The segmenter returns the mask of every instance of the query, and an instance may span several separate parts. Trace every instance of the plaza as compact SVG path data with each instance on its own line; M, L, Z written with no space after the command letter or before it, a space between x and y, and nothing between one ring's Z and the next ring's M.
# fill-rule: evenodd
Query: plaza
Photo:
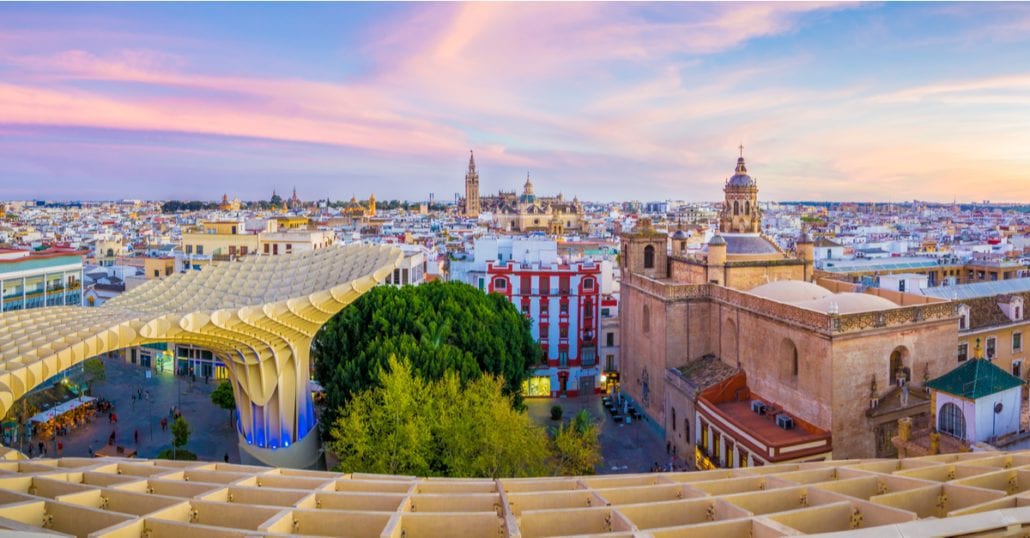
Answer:
M200 378L192 382L190 377L157 372L147 377L147 369L115 359L104 359L107 380L94 382L91 392L93 396L113 402L118 421L110 424L107 413L100 413L89 423L69 430L67 434L47 441L48 456L55 456L57 440L63 443L62 457L90 457L90 449L95 451L107 445L110 432L116 431L116 445L136 449L138 458L155 458L162 449L170 449L172 442L170 408L177 407L191 427L192 433L186 448L201 460L222 461L227 453L231 462L240 462L235 425L229 422L229 413L211 402L210 395L219 383L215 379L206 383ZM132 398L140 388L144 391L145 399L136 401ZM159 423L162 418L168 419L169 428L163 432ZM39 457L38 449L34 447L32 456ZM138 430L139 442L133 440ZM41 440L33 437L32 444Z
M642 421L635 421L628 423L614 420L605 409L600 395L587 395L577 397L553 399L527 399L525 402L529 416L538 424L550 428L558 425L558 421L550 420L550 410L553 405L561 405L563 409L563 421L569 421L582 410L586 410L599 428L599 436L602 460L596 470L598 474L644 473L649 471L654 463L660 464L664 470L669 462L669 456L665 450L665 442L653 423Z

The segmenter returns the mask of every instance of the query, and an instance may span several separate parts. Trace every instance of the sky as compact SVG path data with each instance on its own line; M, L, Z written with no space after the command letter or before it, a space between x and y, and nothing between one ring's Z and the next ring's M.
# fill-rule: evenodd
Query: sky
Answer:
M717 200L741 146L762 200L967 201L1030 202L1030 4L1018 3L728 3L99 3L0 3L0 199L104 200L115 199L264 199L296 189L302 199L394 198L452 200L463 188L470 149L475 152L483 194L521 188L528 173L538 195L578 196L582 200Z

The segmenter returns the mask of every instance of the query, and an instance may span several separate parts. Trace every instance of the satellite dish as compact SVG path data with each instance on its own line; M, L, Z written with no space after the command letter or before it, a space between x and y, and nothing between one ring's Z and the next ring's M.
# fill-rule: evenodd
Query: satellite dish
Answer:
M1003 402L999 402L995 404L994 409L994 413L997 414L1001 413L1003 409Z

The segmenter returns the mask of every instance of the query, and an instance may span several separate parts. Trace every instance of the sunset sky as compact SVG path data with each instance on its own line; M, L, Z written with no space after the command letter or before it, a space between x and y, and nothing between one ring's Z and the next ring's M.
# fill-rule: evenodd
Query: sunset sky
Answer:
M296 188L303 199L364 197L451 200L461 190L470 148L475 151L484 193L520 188L528 171L539 195L563 194L586 200L717 200L741 144L763 200L981 200L1030 202L1030 4L599 3L235 4L5 4L0 8L0 199L217 199L224 193L249 201Z

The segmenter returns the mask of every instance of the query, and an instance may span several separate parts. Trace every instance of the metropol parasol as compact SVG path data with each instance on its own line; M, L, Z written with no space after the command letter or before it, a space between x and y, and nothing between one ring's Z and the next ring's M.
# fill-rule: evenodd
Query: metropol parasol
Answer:
M0 313L0 417L19 398L49 378L90 357L127 347L160 342L188 343L208 348L226 365L237 403L241 458L256 463L301 468L313 467L318 457L318 435L310 434L316 423L309 387L311 341L321 326L336 313L391 274L404 255L399 249L386 246L351 245L282 256L250 256L237 263L228 263L150 281L96 308L56 307Z

